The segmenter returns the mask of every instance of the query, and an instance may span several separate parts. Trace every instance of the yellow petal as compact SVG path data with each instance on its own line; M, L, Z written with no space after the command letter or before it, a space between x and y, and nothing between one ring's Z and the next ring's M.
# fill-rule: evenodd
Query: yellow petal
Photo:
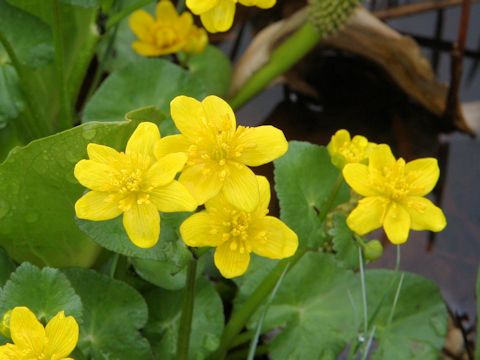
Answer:
M177 173L182 170L187 160L187 155L181 152L179 153L174 153L166 155L158 159L148 170L146 174L145 182L150 186L156 187L165 185L173 181Z
M132 42L132 47L139 55L146 56L158 56L163 55L167 53L162 49L149 43L137 41L133 43Z
M202 52L208 43L208 37L207 33L203 28L199 28L193 25L188 35L187 41L185 45L182 50L188 53L198 53Z
M363 235L381 227L384 219L389 202L387 199L380 197L367 197L361 200L360 200L357 206L350 214L347 219L347 224L351 230L360 235Z
M136 129L131 136L127 144L125 154L130 155L135 153L145 156L153 156L153 153L155 145L160 138L160 132L157 125L153 123L149 122L143 122L138 125Z
M447 222L443 211L426 198L414 196L408 196L402 203L410 215L411 221L410 227L414 230L428 230L436 232L442 231L446 226Z
M219 193L222 187L222 183L216 170L214 167L204 163L185 168L180 176L179 180L190 192L196 200L198 205L204 204L208 200L212 198Z
M197 203L186 187L177 181L171 181L168 185L157 187L150 192L150 200L157 208L161 212L172 212L193 211L197 208Z
M200 212L195 214L186 219L180 226L180 233L185 244L192 247L200 247L209 246L214 247L224 243L222 236L227 229L225 229L221 222L217 221L217 219L205 211Z
M386 168L392 167L395 165L396 161L393 155L389 146L385 144L380 144L373 149L369 157L369 167L381 171L383 174L383 169Z
M170 109L172 118L176 126L183 135L194 141L198 138L199 133L204 132L205 118L204 110L201 103L193 98L185 96L177 96L170 102Z
M234 113L229 104L222 99L216 96L211 95L205 98L202 102L203 109L209 125L214 127L218 131L224 131L232 135L235 133L236 125L236 121Z
M273 259L282 259L292 256L296 252L298 245L298 236L288 226L278 219L270 216L266 216L253 224L256 233L248 241L251 246L254 253L261 256Z
M157 3L156 10L156 20L162 24L163 25L165 25L173 23L177 20L178 16L177 10L174 6L171 1L167 0L161 0L161 1Z
M158 241L160 233L160 218L159 213L155 205L151 204L141 204L141 205L134 203L132 207L124 213L123 224L130 239L135 245L141 248L149 248L154 246Z
M246 271L248 267L250 259L249 253L243 248L243 252L240 251L241 247L236 247L236 250L232 250L231 242L229 241L217 247L214 256L214 261L216 266L219 270L222 275L226 278L232 278L237 277L243 275Z
M355 163L353 164L347 164L343 169L342 173L347 184L357 193L363 196L374 196L378 194L377 190L373 187L370 181L369 170L367 166L362 164Z
M113 173L114 175L115 170L111 167L105 164L97 162L90 160L80 160L76 165L74 170L74 174L79 183L88 188L93 190L100 191L111 191L115 189L111 181Z
M24 354L23 353L22 349L21 349L17 346L13 344L6 344L1 346L0 347L0 360L15 360L22 359Z
M248 212L253 211L259 204L259 190L257 178L253 172L245 165L238 163L230 162L228 165L229 172L224 182L222 191L228 201L233 205L239 209Z
M187 152L189 147L191 143L187 139L186 137L180 134L175 135L171 135L160 139L155 146L155 158L159 159L164 156L171 153L182 152Z
M409 195L423 196L431 192L435 186L439 178L440 172L437 160L433 158L425 158L416 160L406 163L405 170L406 176L410 186Z
M192 14L188 12L184 12L179 18L176 24L176 31L177 29L178 34L183 42L186 42L186 37L191 30L193 25L193 18Z
M207 11L218 5L219 0L187 0L186 3L187 6L194 14L199 15Z
M152 16L147 12L143 10L136 10L129 18L129 25L132 31L139 39L144 40L149 38L150 34L155 22Z
M111 165L118 161L121 155L114 149L110 147L97 144L91 143L87 145L87 152L90 160L108 165Z
M29 350L32 354L39 355L43 352L46 341L45 330L41 323L37 319L34 313L25 307L15 307L12 311L10 321L10 327L11 337L16 346L20 349L25 350Z
M272 126L262 126L250 128L245 128L239 125L235 138L235 145L237 146L239 154L238 161L242 162L249 166L257 166L265 164L274 160L280 157L286 153L288 149L288 143L282 131Z
M402 205L396 203L392 203L387 211L384 221L383 225L388 238L393 244L401 244L407 241L409 233L411 222L410 216L409 214Z
M77 344L79 335L79 327L75 319L71 316L65 317L64 312L61 311L49 321L45 329L46 335L48 339L48 344L45 352L47 356L50 356L56 359L64 359L74 350Z
M207 30L212 33L219 32L223 32L228 30L232 27L235 11L235 2L232 0L219 0L216 6L210 10L204 13L200 14L202 23Z
M265 216L265 211L268 210L270 202L271 196L270 184L266 177L262 176L256 176L258 182L259 192L259 203L257 207L258 210L262 212Z
M112 219L120 215L122 212L117 203L113 201L109 194L104 192L90 191L81 197L75 204L75 210L77 218L95 221L100 221Z
M255 6L263 9L267 9L272 7L276 4L276 0L239 0L240 3L245 6Z

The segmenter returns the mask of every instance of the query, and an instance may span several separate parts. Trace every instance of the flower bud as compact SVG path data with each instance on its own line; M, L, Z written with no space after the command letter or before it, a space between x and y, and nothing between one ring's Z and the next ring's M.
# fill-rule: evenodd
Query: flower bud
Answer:
M10 329L10 323L11 309L4 314L0 323L0 333L3 337L7 338L11 338Z
M363 253L366 259L372 261L379 259L383 254L383 247L380 241L378 240L372 240L365 244L363 248Z

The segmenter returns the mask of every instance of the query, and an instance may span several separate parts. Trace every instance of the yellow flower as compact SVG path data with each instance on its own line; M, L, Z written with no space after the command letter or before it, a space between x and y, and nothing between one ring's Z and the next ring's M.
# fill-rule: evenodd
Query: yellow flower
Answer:
M158 142L154 153L159 158L171 152L185 152L188 156L188 161L178 181L186 186L195 198L198 204L202 204L221 192L225 195L226 199L239 208L245 211L251 211L257 206L259 199L258 183L254 174L247 166L258 166L269 162L283 155L288 150L288 144L282 131L272 126L263 126L252 128L240 126L236 128L235 116L229 105L223 100L215 96L208 96L201 102L187 96L177 96L171 103L171 115L176 126L182 134L165 137Z
M232 27L235 11L236 3L238 2L243 5L248 6L256 6L265 9L273 7L277 0L187 0L186 3L187 7L195 14L200 16L204 27L211 33L228 31Z
M148 248L154 246L158 240L160 232L160 212L193 211L196 207L195 200L185 187L174 179L176 175L183 167L187 159L185 153L173 153L162 157L156 160L153 151L156 142L160 141L160 134L157 126L153 123L143 122L137 128L128 141L125 153L119 152L109 147L90 143L87 148L89 160L81 160L75 167L74 175L80 183L91 190L76 202L75 207L77 218L98 221L113 219L123 213L123 224L129 237L134 244L143 248Z
M9 325L12 340L14 344L9 343L0 347L0 358L7 360L32 360L36 359L49 360L72 360L68 356L74 349L77 345L79 333L79 328L75 319L71 316L65 317L63 310L52 318L45 327L39 322L34 314L27 307L15 307L12 311Z
M211 246L216 248L214 258L215 264L225 278L232 278L244 274L248 267L251 252L264 257L275 259L283 259L291 256L296 252L298 245L297 235L286 225L275 217L267 216L270 199L270 185L265 177L257 176L260 193L260 201L255 209L250 212L245 212L230 204L223 195L219 195L205 203L206 209L187 218L180 227L180 232L184 241L188 246L197 247Z
M332 137L330 142L327 147L329 154L330 154L332 163L341 170L347 163L367 163L369 155L376 144L368 141L365 137L358 135L354 136L352 140L350 134L347 130L342 129L337 131Z
M359 164L347 164L343 170L344 178L353 190L364 197L347 218L347 224L352 230L361 235L383 226L390 241L395 244L402 244L408 239L409 229L418 230L429 230L437 232L443 230L446 225L446 219L441 209L436 206L424 196L431 192L439 178L439 169L436 158L430 158L418 159L407 163L401 158L397 160L393 156L389 146L383 144L375 147L369 158L369 165Z
M193 23L193 19L191 13L185 12L179 16L173 4L168 0L161 0L156 7L156 20L147 12L143 10L137 10L129 17L129 25L132 30L139 39L131 45L138 54L145 56L157 56L170 54L182 51L196 53L202 51L209 41L205 30L197 27Z

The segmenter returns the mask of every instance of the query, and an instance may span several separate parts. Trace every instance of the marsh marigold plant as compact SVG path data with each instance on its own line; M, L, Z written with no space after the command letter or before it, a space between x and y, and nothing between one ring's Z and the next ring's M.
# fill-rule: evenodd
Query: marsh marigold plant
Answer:
M154 153L154 146L160 139L160 133L158 128L154 123L142 122L131 136L127 144L125 152L119 152L112 148L106 146L90 143L87 148L89 159L80 161L76 164L74 174L80 183L92 191L88 192L76 202L75 207L77 217L88 220L99 221L112 219L123 214L123 224L130 239L137 247L146 248L154 246L159 239L160 231L160 212L194 211L196 207L196 202L185 186L174 179L176 175L183 167L188 158L184 153L178 152L155 158Z
M33 359L56 360L68 360L68 357L75 348L77 344L79 335L79 328L75 319L71 316L65 317L63 310L52 318L45 327L37 320L36 315L26 307L16 307L11 311L9 323L9 329L12 343L0 346L0 359L11 360Z
M182 51L189 53L198 53L202 51L208 43L208 37L205 30L194 25L192 14L185 12L179 15L171 1L167 0L161 0L156 7L156 20L146 10L137 10L129 17L129 26L138 39L132 45L133 49L139 54L145 56L158 56L170 54Z
M187 0L186 3L187 7L195 14L201 16L202 23L207 30L212 33L219 32L223 32L229 30L232 26L234 18L237 2L245 6L254 6L265 9L275 6L276 0Z
M428 230L437 232L443 230L446 225L446 219L441 209L436 206L424 196L432 191L439 178L439 167L436 159L432 158L418 159L407 163L401 158L396 160L388 145L383 144L375 147L370 154L368 166L363 164L347 164L343 170L344 178L353 190L364 197L350 214L347 219L348 226L360 236L383 226L389 240L395 244L402 244L407 240L410 230Z
M249 212L244 211L230 204L222 193L205 203L205 210L191 216L182 223L180 230L183 239L186 244L193 247L215 247L214 261L216 266L224 277L231 278L239 276L245 273L248 267L251 253L273 259L282 259L294 255L298 246L298 237L290 228L277 218L267 215L270 198L270 185L265 177L257 176L260 193L260 200L255 208Z
M155 154L159 158L173 152L184 152L188 157L185 167L181 174L179 181L189 189L199 205L204 203L221 192L228 201L244 211L251 211L258 205L259 197L258 183L255 175L249 167L262 165L280 157L288 151L288 144L282 131L272 126L261 126L252 128L241 126L237 128L235 116L229 105L223 100L215 96L208 96L201 102L187 96L177 96L171 103L171 115L176 126L180 130L181 134L169 136L161 139L157 144Z
M342 170L346 164L353 163L367 163L369 155L376 144L368 141L364 136L357 135L352 138L349 132L344 129L340 129L332 137L327 147L327 149L331 157L332 162L338 169Z

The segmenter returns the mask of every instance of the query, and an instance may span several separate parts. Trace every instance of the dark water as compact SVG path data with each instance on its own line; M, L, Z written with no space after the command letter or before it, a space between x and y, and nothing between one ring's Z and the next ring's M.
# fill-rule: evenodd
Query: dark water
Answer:
M475 282L480 260L480 141L459 133L447 133L439 120L414 103L392 85L376 67L358 58L324 52L311 54L301 67L305 71L300 73L320 94L320 98L312 99L288 90L288 86L277 85L264 92L237 113L239 122L246 124L270 123L283 129L289 139L304 140L325 145L336 129L345 128L356 134L364 134L372 141L389 143L397 155L409 159L428 156L439 157L442 169L442 177L432 199L442 206L448 221L448 226L442 233L434 235L427 232L413 232L411 238L401 249L402 256L401 269L425 276L439 285L452 312L469 316L468 324L475 321ZM405 33L433 37L436 17L434 12L390 21L390 25ZM466 58L464 80L461 91L461 97L463 102L480 101L480 68L472 78L470 72L474 62L473 58ZM480 46L480 4L473 6L467 47L478 50ZM445 22L442 35L444 40L453 41L457 35L459 7L444 11ZM384 257L372 266L392 268L395 261L395 250L383 236L386 248ZM441 80L448 81L449 73L449 55L445 52L439 55L438 76ZM424 47L423 50L428 59L436 50ZM247 30L246 43L250 36Z

